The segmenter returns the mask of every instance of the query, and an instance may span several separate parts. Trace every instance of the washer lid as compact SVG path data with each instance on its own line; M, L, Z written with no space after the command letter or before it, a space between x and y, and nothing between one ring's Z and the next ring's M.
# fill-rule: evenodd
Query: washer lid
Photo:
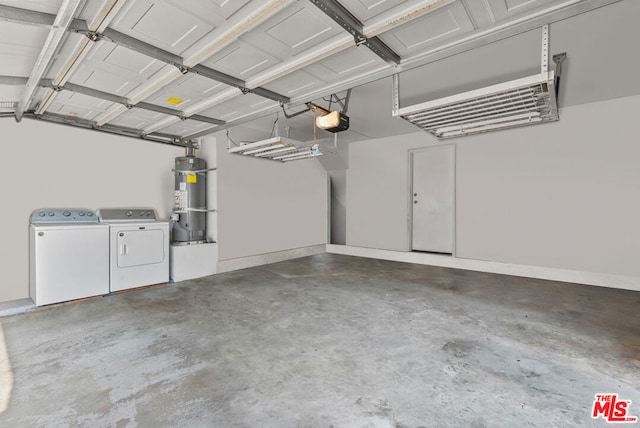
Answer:
M97 210L97 216L101 222L115 223L124 222L142 222L157 221L156 211L152 208L106 208Z
M65 209L57 208L44 208L33 211L30 217L30 223L33 224L56 223L98 223L98 219L94 211L87 209L69 208Z

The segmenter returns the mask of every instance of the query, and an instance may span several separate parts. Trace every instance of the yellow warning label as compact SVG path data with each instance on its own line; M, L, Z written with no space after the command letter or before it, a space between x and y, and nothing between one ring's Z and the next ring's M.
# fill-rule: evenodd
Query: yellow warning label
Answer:
M171 97L167 99L166 102L176 105L177 105L183 102L185 100L175 97Z
M188 174L187 177L187 182L190 183L195 183L197 182L197 178L196 174Z

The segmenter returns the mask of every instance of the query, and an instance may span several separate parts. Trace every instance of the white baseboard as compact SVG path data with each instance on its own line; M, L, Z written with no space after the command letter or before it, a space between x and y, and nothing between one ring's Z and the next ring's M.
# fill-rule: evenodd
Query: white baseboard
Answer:
M629 290L640 291L640 278L629 276L579 271L505 263L459 258L443 255L408 252L403 252L341 245L327 244L327 253L355 256L418 264L444 267L524 277L574 283Z
M269 264L312 255L321 254L326 252L326 244L312 246L299 248L270 253L262 254L240 258L218 261L217 269L217 273L228 272L247 268Z
M35 305L31 298L22 299L4 302L0 302L0 317L8 316L23 313L30 309L35 308Z

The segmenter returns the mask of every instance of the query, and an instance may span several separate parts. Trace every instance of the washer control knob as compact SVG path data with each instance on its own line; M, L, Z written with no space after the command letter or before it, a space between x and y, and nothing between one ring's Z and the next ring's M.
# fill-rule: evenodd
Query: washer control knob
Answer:
M152 214L151 213L149 210L146 214L147 218L148 217Z
M48 216L54 216L54 212L53 211L49 211L51 212L48 212Z
M144 216L144 212L142 210L139 214L139 216Z
M63 214L63 216L68 217L72 214L68 211L64 211Z
M40 211L42 212L39 212L39 216L42 217L46 216L46 213L44 211Z
M90 217L94 215L93 212L87 212L86 215Z
M79 214L79 216L85 216L85 212L84 211L80 211Z
M132 211L127 211L126 216L130 217L134 214L133 213Z

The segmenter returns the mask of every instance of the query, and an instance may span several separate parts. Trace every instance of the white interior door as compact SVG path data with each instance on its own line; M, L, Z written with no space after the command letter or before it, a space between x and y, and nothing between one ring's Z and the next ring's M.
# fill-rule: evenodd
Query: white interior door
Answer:
M412 152L412 249L416 251L422 251L453 254L454 230L455 169L455 147L451 145L445 145Z

